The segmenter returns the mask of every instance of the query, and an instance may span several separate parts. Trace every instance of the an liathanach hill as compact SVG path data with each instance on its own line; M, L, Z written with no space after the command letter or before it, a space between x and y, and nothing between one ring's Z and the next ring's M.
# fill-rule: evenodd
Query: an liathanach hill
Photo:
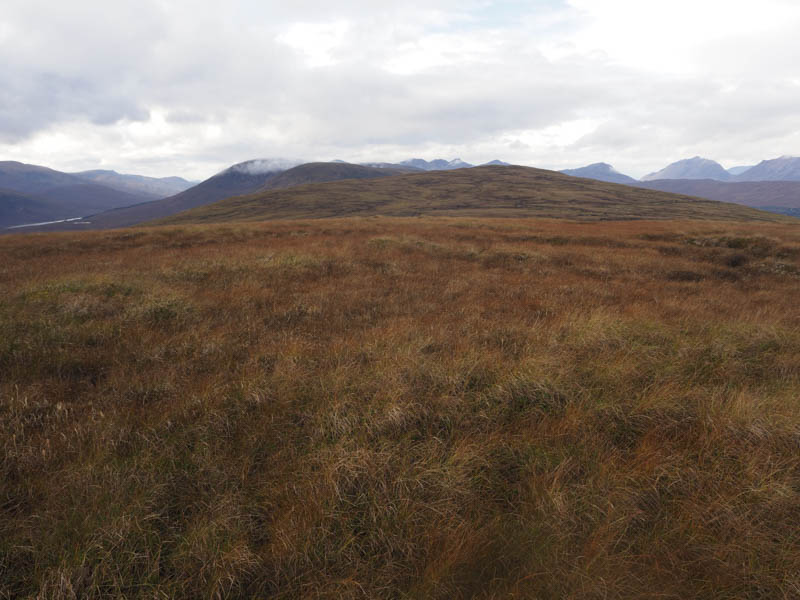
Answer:
M560 173L532 168L487 166L453 171L418 173L364 180L348 180L322 184L302 185L280 190L267 190L210 204L161 220L157 224L167 224L358 216L416 216L429 215L475 217L524 217L563 218L579 220L695 219L779 221L785 218L742 206L568 176Z

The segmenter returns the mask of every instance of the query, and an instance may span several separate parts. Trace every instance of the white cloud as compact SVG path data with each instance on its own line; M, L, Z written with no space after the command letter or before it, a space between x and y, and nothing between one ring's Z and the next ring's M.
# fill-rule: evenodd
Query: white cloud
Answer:
M276 37L278 41L305 55L307 65L311 67L329 66L335 64L334 51L342 45L350 25L345 21L336 21L328 23L294 23L283 33Z
M276 1L149 0L109 2L78 0L64 5L42 0L5 0L0 28L0 157L73 170L101 166L158 175L208 176L231 164L258 157L301 156L311 159L398 160L414 155L428 158L457 156L475 162L498 158L518 163L563 168L604 160L636 176L656 170L671 160L696 153L743 165L779 154L800 154L800 90L795 63L800 50L800 5L792 0L764 0L757 4L740 0L676 0L666 3L625 0L460 0L394 2L357 0L333 3L314 0Z

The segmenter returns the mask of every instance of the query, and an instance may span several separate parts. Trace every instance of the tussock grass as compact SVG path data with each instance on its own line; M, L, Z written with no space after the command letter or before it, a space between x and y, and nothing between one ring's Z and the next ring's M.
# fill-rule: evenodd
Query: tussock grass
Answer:
M800 269L800 232L792 225L679 222L581 223L436 219L337 220L17 236L0 238L0 579L0 597L83 598L236 597L311 598L796 598L800 592Z

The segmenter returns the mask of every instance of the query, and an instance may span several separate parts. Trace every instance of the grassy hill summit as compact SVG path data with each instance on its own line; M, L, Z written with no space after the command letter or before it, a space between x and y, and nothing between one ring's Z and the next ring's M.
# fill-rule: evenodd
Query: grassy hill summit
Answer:
M363 180L346 180L329 183L297 186L281 190L264 190L251 194L227 199L164 219L161 224L195 223L354 216L417 216L424 215L486 217L535 217L586 220L671 219L700 219L778 221L785 217L764 213L747 207L575 177L551 171L519 166L484 166L467 169L406 174Z

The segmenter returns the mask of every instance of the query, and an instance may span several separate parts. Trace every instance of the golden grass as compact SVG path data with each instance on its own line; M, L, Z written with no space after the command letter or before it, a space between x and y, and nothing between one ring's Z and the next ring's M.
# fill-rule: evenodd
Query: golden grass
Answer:
M355 219L1 237L0 243L0 597L81 598L798 598L800 591L800 234L796 226L687 222L569 223L531 220Z

